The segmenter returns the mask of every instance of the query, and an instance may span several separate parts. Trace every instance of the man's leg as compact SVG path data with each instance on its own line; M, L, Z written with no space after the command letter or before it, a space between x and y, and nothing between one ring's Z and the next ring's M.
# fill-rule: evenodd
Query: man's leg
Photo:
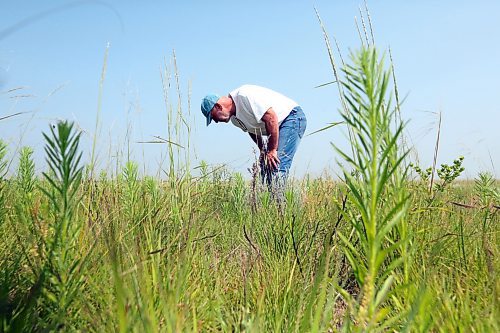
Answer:
M291 113L281 124L279 130L278 155L280 162L278 169L276 171L284 176L283 178L286 179L289 171L296 151L307 126L307 121L301 108L297 106Z
M297 106L282 123L279 129L278 158L280 159L280 163L277 169L273 171L273 182L275 185L275 190L283 197L289 171L296 151L307 126L307 120L301 108Z

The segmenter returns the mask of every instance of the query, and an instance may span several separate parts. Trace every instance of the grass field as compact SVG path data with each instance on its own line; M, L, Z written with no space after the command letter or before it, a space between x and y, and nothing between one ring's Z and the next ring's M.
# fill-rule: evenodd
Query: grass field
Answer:
M138 178L136 165L129 163L118 178L81 183L75 195L82 198L70 204L71 212L64 213L36 187L27 193L21 178L8 181L4 190L0 251L2 271L0 296L2 331L55 329L93 331L252 331L256 332L299 331L303 332L337 330L347 321L356 326L356 301L363 286L357 281L338 237L339 233L354 238L351 225L343 219L339 207L345 199L346 187L333 179L323 178L295 182L296 193L288 192L289 203L282 215L266 193L258 195L254 207L250 186L238 175L232 175L219 170L196 179L188 177L166 181ZM429 206L429 195L423 183L412 182L408 190L410 197L406 222L409 236L407 266L393 269L394 286L388 293L380 311L385 313L379 327L386 324L387 330L432 331L493 332L498 330L498 212L481 202L481 194L469 181L450 188ZM449 201L475 203L476 208L459 207ZM34 180L41 188L50 191L50 186L46 181ZM347 291L354 299L349 305L340 289Z
M88 166L81 163L80 132L69 122L59 122L44 133L47 170L37 176L30 147L19 150L18 170L7 170L9 153L5 144L0 144L0 331L181 332L245 331L250 332L379 332L499 332L499 322L499 184L486 172L469 181L456 180L462 171L462 158L432 170L411 166L403 138L404 121L399 120L399 102L393 103L392 73L374 47L362 47L343 68L339 89L342 105L341 114L351 142L351 150L332 149L342 162L340 176L290 180L285 204L278 204L257 180L247 181L242 175L202 163L193 175L188 157L179 154L178 138L184 122L179 110L170 108L168 144L170 159L163 178L141 176L138 163L128 159L113 172L104 170L96 177L93 156ZM189 137L189 126L183 131Z

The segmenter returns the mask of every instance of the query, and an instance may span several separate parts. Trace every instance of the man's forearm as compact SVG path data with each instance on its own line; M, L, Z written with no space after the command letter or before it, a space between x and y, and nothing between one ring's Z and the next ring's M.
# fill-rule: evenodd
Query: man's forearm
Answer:
M268 134L267 149L269 151L273 150L277 150L278 146L279 135L279 131L276 123L275 126L270 125L269 127L266 123L266 130Z
M279 128L277 116L271 107L264 115L262 119L264 121L268 137L267 146L267 151L277 150L278 146L279 138Z
M278 119L276 114L272 108L269 108L265 114L263 115L262 120L265 124L266 131L268 136L267 146L267 150L265 154L265 161L267 165L274 169L278 168L280 162L277 151L279 139L279 130Z

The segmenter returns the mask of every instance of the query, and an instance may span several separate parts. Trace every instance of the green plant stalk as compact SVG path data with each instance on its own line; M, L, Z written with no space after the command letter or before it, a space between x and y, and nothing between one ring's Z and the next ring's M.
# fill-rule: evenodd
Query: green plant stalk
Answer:
M6 181L5 177L7 173L8 163L6 158L7 152L7 146L0 138L0 226L4 223L5 207L5 203Z
M375 103L371 84L371 81L367 81L366 89L366 93L369 99L370 110L368 110L369 114L370 137L371 141L369 147L371 148L369 181L370 185L370 193L369 220L365 225L367 238L368 254L368 269L367 276L364 281L363 288L363 299L360 306L360 317L363 325L366 320L373 317L375 309L374 300L375 279L377 274L376 261L379 250L376 246L375 242L375 238L377 230L377 185L378 163L379 159L378 155L379 149L379 145L377 131L377 110L372 109Z
M42 174L50 185L49 189L41 188L56 210L54 233L53 237L49 243L45 265L48 269L49 276L48 280L50 284L44 287L44 295L57 307L49 326L54 328L68 321L67 314L69 308L73 302L76 294L83 286L81 271L82 266L86 261L85 255L73 252L81 226L73 219L79 199L77 193L81 181L83 168L79 166L82 154L77 152L81 133L74 133L72 123L60 122L51 129L51 137L44 133L43 135L47 143L45 149L50 172Z
M357 53L352 55L354 65L345 68L347 82L343 83L346 90L345 98L351 109L349 113L342 113L343 117L355 134L355 140L350 143L357 153L352 158L337 148L341 156L349 163L357 175L352 175L344 169L345 180L350 190L348 196L359 212L360 218L347 213L362 246L359 251L341 232L339 235L346 246L346 254L361 286L361 292L357 317L358 326L368 330L376 328L379 322L385 317L385 313L378 310L394 282L393 269L400 265L404 259L396 255L395 251L403 245L405 240L400 239L384 245L390 231L400 224L406 213L406 199L396 187L391 191L391 186L402 186L396 180L401 179L399 167L407 153L398 156L397 141L402 132L403 126L398 127L393 135L390 128L391 120L394 113L383 101L389 100L386 95L390 72L384 71L382 58L379 63L375 48L363 48ZM386 206L388 214L382 208L382 204L387 198L393 207ZM382 267L383 262L387 262L386 267ZM384 200L383 195L389 196Z
M33 153L33 149L29 147L21 147L20 154L19 163L17 177L17 183L21 190L22 196L22 200L29 206L31 206L32 200L33 192L36 186L35 169L35 164L32 157Z

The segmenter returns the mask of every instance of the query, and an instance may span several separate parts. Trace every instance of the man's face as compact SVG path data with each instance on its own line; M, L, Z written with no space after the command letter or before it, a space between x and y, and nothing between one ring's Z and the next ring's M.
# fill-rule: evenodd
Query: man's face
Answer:
M227 110L223 108L220 104L216 103L212 109L211 112L211 116L212 118L216 123L221 122L225 122L225 123L229 122L231 116L230 115L230 111L229 109Z

